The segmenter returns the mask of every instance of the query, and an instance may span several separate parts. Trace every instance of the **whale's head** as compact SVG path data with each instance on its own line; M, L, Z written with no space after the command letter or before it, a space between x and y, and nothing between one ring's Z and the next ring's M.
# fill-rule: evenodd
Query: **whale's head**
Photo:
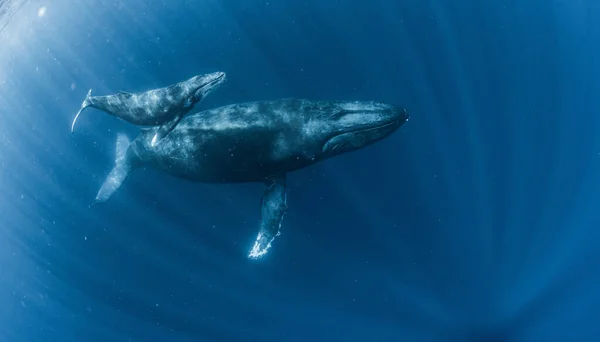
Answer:
M353 101L355 102L341 102L333 103L320 117L317 121L320 127L316 131L319 149L316 154L317 158L322 160L330 157L362 148L385 138L394 132L410 118L405 109L387 103Z
M195 76L183 82L182 87L184 94L183 94L186 107L190 107L204 99L209 94L220 86L226 79L226 72L215 72L212 73Z

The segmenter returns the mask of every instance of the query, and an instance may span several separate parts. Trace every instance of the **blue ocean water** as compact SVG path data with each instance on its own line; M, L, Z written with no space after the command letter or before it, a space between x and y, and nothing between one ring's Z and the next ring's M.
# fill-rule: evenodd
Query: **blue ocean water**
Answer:
M153 1L29 1L4 1L0 8L0 341L597 341L600 337L599 211L600 192L599 80L600 6L593 1L385 1L243 1L239 0ZM190 183L149 169L136 171L107 203L92 206L94 196L113 165L117 132L134 138L139 128L92 109L84 112L73 135L69 125L90 87L96 95L166 86L200 73L226 71L228 81L198 106L199 110L237 102L293 97L320 100L375 100L407 108L412 118L394 135L365 149L346 154L288 175L289 206L280 235L265 258L256 262L246 258L258 228L262 184L211 185Z

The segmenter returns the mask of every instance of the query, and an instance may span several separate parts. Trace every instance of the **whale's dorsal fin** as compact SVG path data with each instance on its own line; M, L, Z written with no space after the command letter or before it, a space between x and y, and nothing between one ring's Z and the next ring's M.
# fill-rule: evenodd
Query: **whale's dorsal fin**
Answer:
M120 95L124 95L123 96L129 97L133 95L132 93L120 90L119 89L117 93Z

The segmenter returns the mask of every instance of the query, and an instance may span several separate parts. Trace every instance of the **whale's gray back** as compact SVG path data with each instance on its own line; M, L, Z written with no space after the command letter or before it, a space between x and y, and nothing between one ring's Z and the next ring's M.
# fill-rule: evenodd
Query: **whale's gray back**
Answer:
M170 134L154 147L150 147L150 141L156 129L145 130L132 144L132 154L139 164L147 164L176 176L200 182L244 182L261 181L308 165L314 162L315 143L306 130L306 123L323 114L323 104L297 99L286 99L274 101L251 102L226 106L190 115L183 119Z
M183 111L188 109L181 106L185 100L186 93L182 91L181 86L175 85L167 87L138 93L128 93L122 92L113 95L97 96L89 99L90 106L104 111L134 124L150 126L159 125L174 116L177 111Z

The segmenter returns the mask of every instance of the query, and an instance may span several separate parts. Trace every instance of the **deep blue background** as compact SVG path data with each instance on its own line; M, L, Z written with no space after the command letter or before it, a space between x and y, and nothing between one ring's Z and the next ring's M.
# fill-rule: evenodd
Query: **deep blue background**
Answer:
M130 1L30 1L21 4L0 35L0 341L597 341L600 337L600 272L600 212L599 72L600 6L593 1L422 1L352 1L330 0L286 1ZM227 71L228 81L201 104L199 109L243 101L296 97L326 100L377 100L404 106L412 119L388 140L289 175L289 208L281 233L264 261L250 261L245 257L257 232L262 184L208 185L190 183L150 170L136 170L111 200L101 206L89 206L113 163L116 132L125 132L133 139L138 129L92 109L85 112L71 136L70 123L89 87L97 95L161 87L204 72ZM41 6L46 6L45 16L37 16Z

